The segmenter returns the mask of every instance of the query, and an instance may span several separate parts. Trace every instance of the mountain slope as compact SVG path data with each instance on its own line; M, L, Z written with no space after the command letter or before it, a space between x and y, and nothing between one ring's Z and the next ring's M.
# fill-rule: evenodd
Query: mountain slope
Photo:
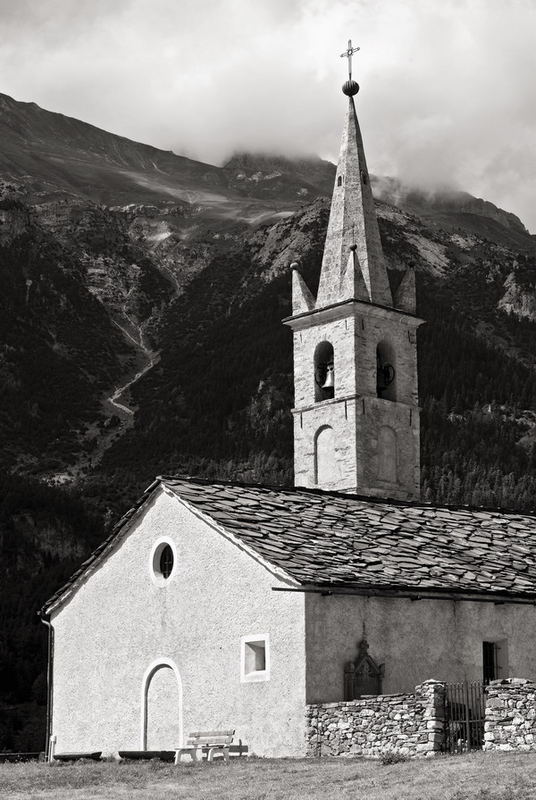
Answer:
M22 103L0 93L0 173L8 180L23 183L33 196L47 201L65 195L108 205L173 203L186 210L193 205L200 211L217 217L249 219L272 210L272 204L264 204L266 182L261 179L252 182L236 180L232 163L226 169L199 162L107 132L81 121L42 109L34 103ZM295 173L286 179L285 203L291 211L306 196L315 197L320 188L308 183L302 188L303 176ZM284 196L279 191L278 205ZM271 184L279 189L281 184Z
M175 205L177 216L196 216L228 225L231 220L249 223L268 220L271 216L294 211L317 197L331 195L335 171L334 165L315 157L291 159L278 155L238 153L221 167L203 163L110 133L82 121L42 109L36 103L22 103L0 92L0 173L6 180L22 184L35 201L47 202L64 198L83 198L87 201L113 206L154 204L152 209ZM524 227L516 216L464 192L442 191L423 193L392 179L375 178L375 193L378 198L425 217L430 221L445 222L451 226L459 222L462 228L475 227L474 233L479 234L479 225L493 221L512 232L525 233ZM502 236L505 232L495 226L495 235ZM526 243L522 236L518 241L522 249Z
M0 134L3 140L0 155L0 168L3 174L16 180L28 177L36 191L61 189L102 202L114 202L126 192L129 199L135 194L161 197L166 191L166 181L159 187L157 177L160 173L185 189L206 187L212 191L225 184L217 168L166 152L104 131L81 121L42 109L34 103L20 103L5 95L0 95ZM144 187L142 177L148 171L154 175L154 187L149 180Z
M533 252L535 242L517 216L501 209L488 201L474 197L466 192L445 189L425 192L414 187L405 186L398 180L390 178L373 178L374 193L377 198L417 216L432 227L465 234L472 234L482 239L487 239L511 249L518 249L524 252Z

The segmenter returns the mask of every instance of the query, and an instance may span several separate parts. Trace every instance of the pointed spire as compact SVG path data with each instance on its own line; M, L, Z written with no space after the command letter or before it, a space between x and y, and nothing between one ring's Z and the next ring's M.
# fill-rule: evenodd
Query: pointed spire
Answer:
M410 264L403 276L395 293L395 307L403 311L415 314L416 310L416 282L414 265Z
M349 80L343 85L343 92L349 96L349 106L343 133L329 220L316 305L317 308L353 298L351 282L343 278L346 272L352 244L356 246L355 255L367 293L369 301L377 305L392 306L393 302L387 272L384 261L374 203L358 121L353 98L359 88L355 81Z
M297 262L293 262L290 266L292 271L292 313L295 315L313 310L315 306L315 301L313 296L306 284L299 270L299 266Z

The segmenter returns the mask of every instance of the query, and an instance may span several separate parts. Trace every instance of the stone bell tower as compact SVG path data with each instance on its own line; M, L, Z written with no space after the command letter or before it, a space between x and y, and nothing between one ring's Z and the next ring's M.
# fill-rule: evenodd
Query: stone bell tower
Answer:
M420 454L417 373L416 329L423 321L415 316L415 276L412 267L405 273L393 297L384 260L373 198L354 101L360 87L351 77L351 56L354 51L350 41L348 51L350 75L342 90L349 99L335 181L317 296L313 297L299 272L297 264L293 264L292 316L283 321L293 330L295 395L294 420L294 451L295 485L401 499L418 499L420 495Z

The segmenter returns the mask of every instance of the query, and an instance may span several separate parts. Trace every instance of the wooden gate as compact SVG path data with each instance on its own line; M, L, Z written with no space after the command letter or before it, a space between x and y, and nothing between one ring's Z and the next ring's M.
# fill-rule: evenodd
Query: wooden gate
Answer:
M485 701L484 686L482 682L462 682L464 683L447 684L445 696L445 731L444 748L445 752L456 753L482 749L484 737Z

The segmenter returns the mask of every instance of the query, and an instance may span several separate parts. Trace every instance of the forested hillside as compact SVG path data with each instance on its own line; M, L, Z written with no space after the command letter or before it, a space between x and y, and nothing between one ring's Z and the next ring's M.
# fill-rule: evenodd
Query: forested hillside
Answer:
M3 477L0 482L0 750L25 751L41 751L44 747L46 700L46 661L47 633L36 612L44 602L97 544L102 537L103 521L99 516L88 511L82 499L75 494L18 477Z

